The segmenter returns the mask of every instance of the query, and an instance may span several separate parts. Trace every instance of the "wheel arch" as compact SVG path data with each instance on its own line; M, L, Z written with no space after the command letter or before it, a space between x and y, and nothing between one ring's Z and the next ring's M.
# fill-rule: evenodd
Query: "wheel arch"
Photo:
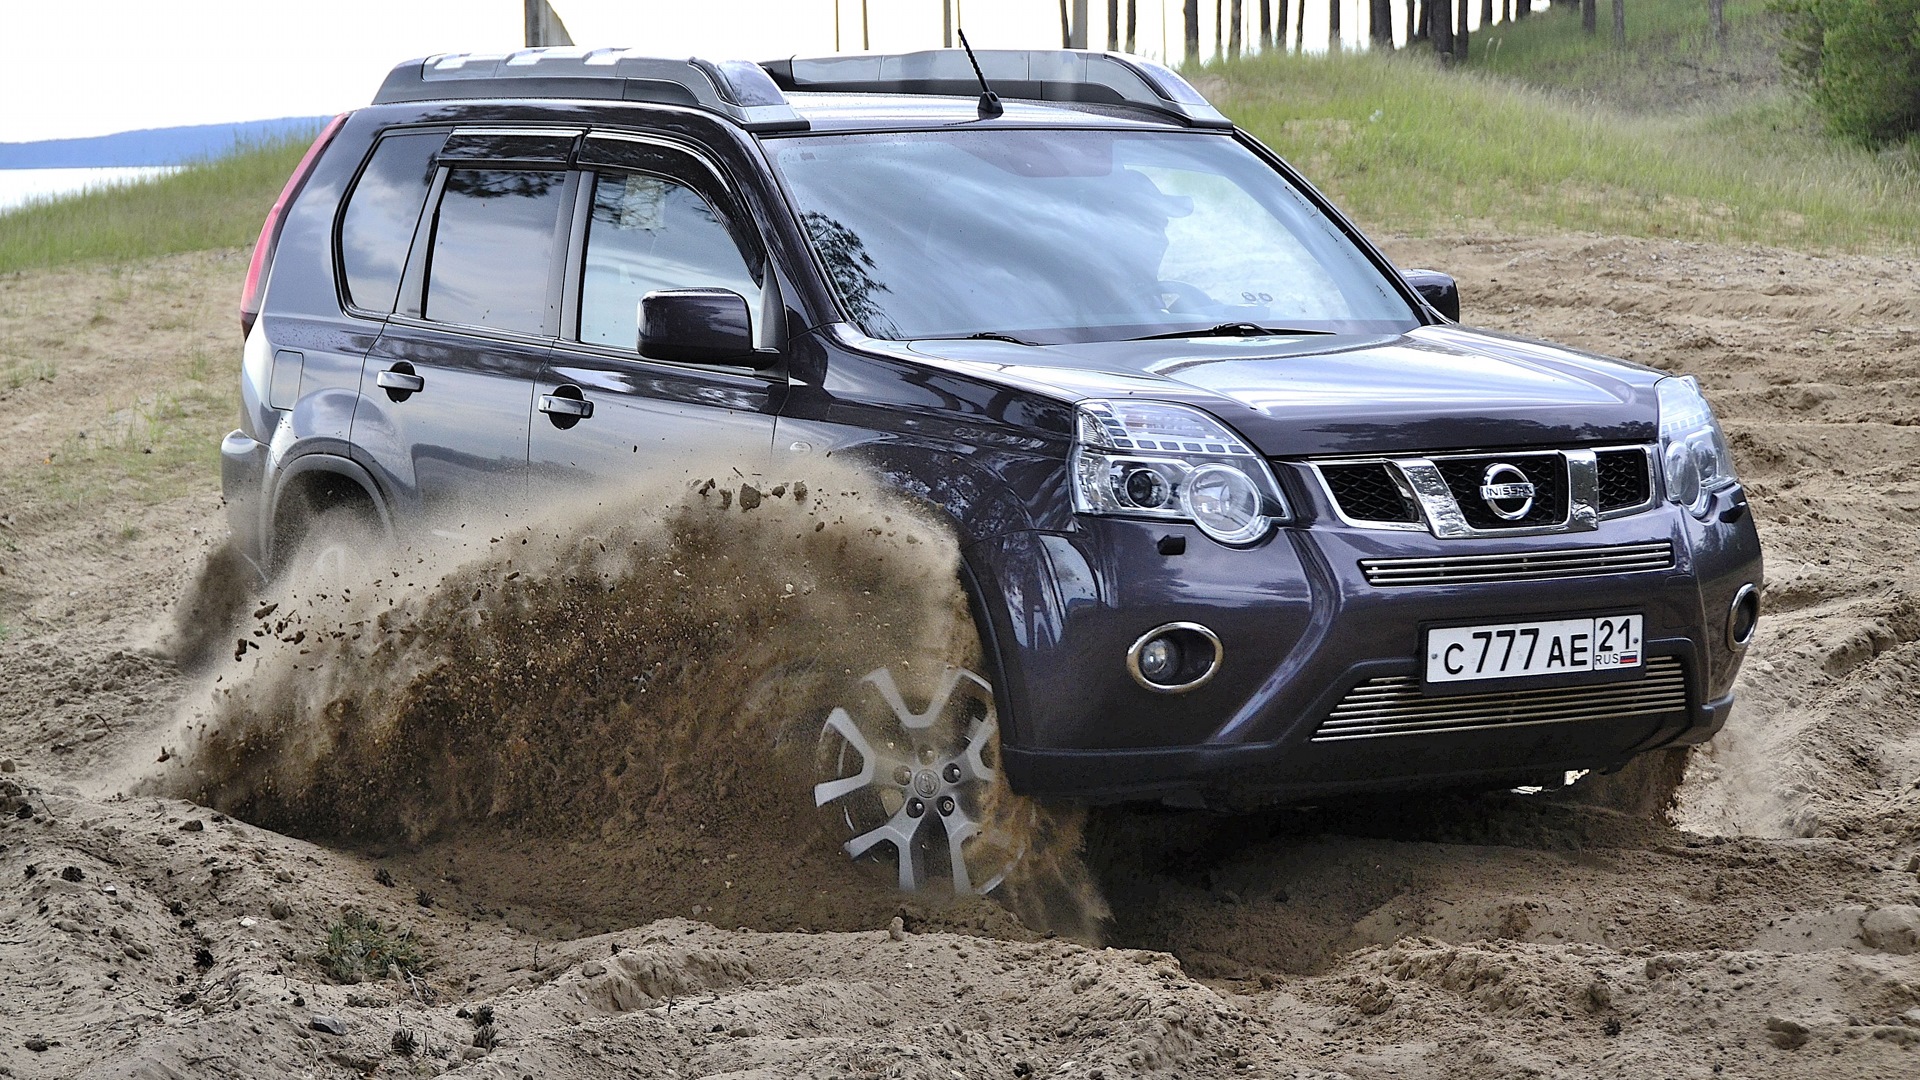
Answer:
M334 454L315 451L292 459L280 471L267 519L267 557L270 565L279 561L281 545L297 536L299 528L323 512L357 506L389 537L394 530L390 510L375 480L366 469L350 459Z

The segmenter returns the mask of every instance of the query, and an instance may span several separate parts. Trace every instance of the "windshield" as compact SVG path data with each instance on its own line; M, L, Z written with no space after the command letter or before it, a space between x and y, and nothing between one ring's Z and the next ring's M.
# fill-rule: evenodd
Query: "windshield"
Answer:
M1209 134L993 129L783 138L765 142L846 314L870 336L899 340L999 334L1036 342L1112 340L1235 327L1350 333L1398 333L1418 324L1411 306L1363 253L1283 177L1232 137Z

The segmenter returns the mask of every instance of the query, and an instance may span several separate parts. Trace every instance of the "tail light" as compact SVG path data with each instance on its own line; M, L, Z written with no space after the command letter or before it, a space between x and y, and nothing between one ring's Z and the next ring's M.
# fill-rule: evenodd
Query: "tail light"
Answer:
M279 235L285 209L299 192L323 151L341 127L349 114L342 113L327 124L302 158L267 215L252 255L241 298L240 319L244 336L249 334L259 312L262 288Z

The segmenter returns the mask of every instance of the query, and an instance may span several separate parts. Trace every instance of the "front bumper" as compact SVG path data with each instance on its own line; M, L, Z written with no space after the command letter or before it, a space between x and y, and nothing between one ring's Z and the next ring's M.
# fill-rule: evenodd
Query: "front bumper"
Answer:
M1742 585L1761 582L1760 545L1741 491L1723 491L1705 523L1665 504L1576 535L1439 540L1427 534L1359 529L1323 520L1283 529L1251 549L1226 549L1188 526L1087 517L1073 533L1017 532L972 546L966 557L987 622L989 654L1001 700L1003 761L1014 790L1033 796L1107 800L1196 797L1212 801L1247 798L1301 799L1346 792L1537 781L1570 770L1615 767L1646 749L1707 740L1725 723L1742 650L1726 640L1726 610ZM1371 679L1416 676L1423 630L1436 623L1499 622L1628 611L1644 614L1647 658L1673 658L1685 682L1684 704L1651 713L1408 733L1351 741L1315 741L1321 725L1354 688ZM1360 568L1361 559L1555 551L1666 541L1672 544L1671 568L1551 579L1392 587L1371 584ZM1217 676L1189 694L1161 695L1140 687L1126 670L1125 651L1143 632L1171 621L1201 623L1220 637L1225 655ZM1621 678L1560 680L1621 685Z

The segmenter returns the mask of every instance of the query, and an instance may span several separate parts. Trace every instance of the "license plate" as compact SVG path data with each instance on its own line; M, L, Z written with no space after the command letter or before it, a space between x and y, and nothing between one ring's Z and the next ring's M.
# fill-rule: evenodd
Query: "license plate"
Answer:
M1643 665L1643 615L1633 614L1533 622L1502 623L1429 630L1427 638L1425 677L1429 683L1457 682L1637 668Z

